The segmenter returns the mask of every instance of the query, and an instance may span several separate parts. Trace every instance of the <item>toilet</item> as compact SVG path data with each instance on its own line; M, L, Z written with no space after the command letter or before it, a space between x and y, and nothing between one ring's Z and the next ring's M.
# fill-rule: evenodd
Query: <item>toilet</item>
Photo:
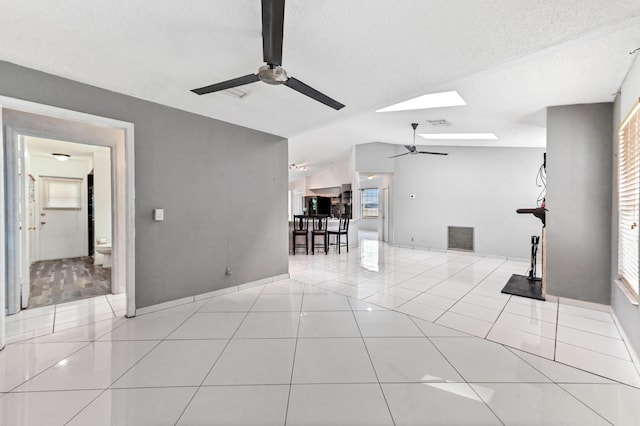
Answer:
M103 256L103 260L102 265L103 267L107 268L112 266L112 249L111 244L104 244L102 245L97 245L95 248L96 252L102 255Z

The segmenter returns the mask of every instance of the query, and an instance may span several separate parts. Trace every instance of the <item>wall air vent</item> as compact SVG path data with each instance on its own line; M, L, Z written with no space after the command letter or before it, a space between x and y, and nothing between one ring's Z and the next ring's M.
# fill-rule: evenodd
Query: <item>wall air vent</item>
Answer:
M436 120L427 120L427 123L433 126L449 126L452 124L445 119L438 119Z
M448 250L457 250L473 252L474 250L474 227L466 227L448 226Z

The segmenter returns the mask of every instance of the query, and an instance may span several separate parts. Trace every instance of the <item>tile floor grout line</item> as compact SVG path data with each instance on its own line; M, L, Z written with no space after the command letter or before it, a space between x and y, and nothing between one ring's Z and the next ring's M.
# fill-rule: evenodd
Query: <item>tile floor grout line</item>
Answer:
M567 384L595 384L612 385L614 384L627 386L636 389L640 389L640 388L603 375L598 373L558 361L543 357L534 353L529 352L502 344L507 349L530 366L538 371L546 377L548 377L553 383L560 384L562 383ZM556 381L544 373L518 354L513 350L521 351L526 353L543 359L544 360L577 370L581 372L599 377L610 381L614 383L598 383L568 382ZM502 343L496 342L494 342L500 344Z
M295 363L299 338L299 334L300 326L302 315L302 309L304 298L304 287L300 303L300 310L298 314L298 321L295 340L294 350L291 369L291 373L289 383L289 389L287 398L287 402L286 406L285 411L284 425L286 426L288 419L289 408L290 404L290 400L293 384L293 377L295 369ZM303 283L303 286L306 286L308 284Z
M59 363L61 361L58 361L43 369L43 370L12 388L5 394L13 393L14 390L19 387L34 379L40 375L47 371ZM67 355L63 358L66 359L74 355L88 346L95 342L77 342L80 343L87 343L80 347L76 350ZM28 392L30 391L25 391Z
M611 315L615 326L619 334L631 361L640 377L640 364L637 362L640 362L637 357L636 353L633 349L629 347L627 340L628 340L626 334L619 323L616 316L612 313Z
M392 421L393 425L396 425L396 422L390 408L388 400L381 383L376 369L372 359L368 348L363 334L354 311L352 308L351 312L355 323L357 328L360 335L360 338L364 347L370 362L371 367L373 371L380 390Z
M462 379L465 384L477 395L479 399L502 424L505 425L503 421L498 416L489 406L486 401L484 401L467 380L464 375L460 372L433 341L431 337L426 334L415 322L409 315L409 318L414 324L423 334L425 337L440 355ZM473 337L478 338L480 337L474 336L470 336Z
M579 398L571 393L571 392L561 385L557 383L553 383L572 398L588 409L611 425L615 426L615 424L607 419L588 404L583 401Z
M485 335L484 338L487 339L489 335L502 315L507 305L513 296L512 294L507 300L503 307L500 311L498 315Z
M433 322L436 323L443 316L448 312L450 311L452 307L456 305L459 302L466 296L469 294L493 273L502 266L509 260L505 259L501 264L496 267L490 272L481 280L475 285L472 287L461 297L452 305L436 318Z
M110 301L109 298L104 295L105 298L107 303L109 306L113 314L114 318L117 318L117 316L113 307L113 306Z
M252 304L249 308L231 336L226 343L207 372L203 377L201 382L196 388L195 392L187 402L184 407L177 419L174 425L177 425L180 421L200 390L202 389L204 383L211 372L217 363L220 359L222 355L231 342L233 338L240 328L256 303L260 296L262 295L267 284L264 284L260 292L256 297ZM206 305L208 302L202 306L195 311L185 322ZM183 322L181 325L185 323ZM176 331L174 330L172 333Z

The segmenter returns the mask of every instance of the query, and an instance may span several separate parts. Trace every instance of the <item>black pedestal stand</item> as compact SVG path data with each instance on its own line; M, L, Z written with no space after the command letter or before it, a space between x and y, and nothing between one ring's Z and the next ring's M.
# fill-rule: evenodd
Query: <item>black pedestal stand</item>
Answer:
M540 240L540 236L531 236L531 263L528 275L523 275L513 274L505 286L501 291L501 293L516 295L539 300L545 300L542 291L542 279L536 276L536 267L537 251Z

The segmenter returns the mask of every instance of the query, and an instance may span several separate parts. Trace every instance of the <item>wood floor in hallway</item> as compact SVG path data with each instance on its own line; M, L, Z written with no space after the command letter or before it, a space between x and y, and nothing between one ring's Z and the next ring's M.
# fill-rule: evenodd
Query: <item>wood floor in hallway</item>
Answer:
M34 262L30 269L30 294L28 308L38 307L107 294L111 293L111 268L104 268L100 265L94 265L92 257L85 257L69 258Z

